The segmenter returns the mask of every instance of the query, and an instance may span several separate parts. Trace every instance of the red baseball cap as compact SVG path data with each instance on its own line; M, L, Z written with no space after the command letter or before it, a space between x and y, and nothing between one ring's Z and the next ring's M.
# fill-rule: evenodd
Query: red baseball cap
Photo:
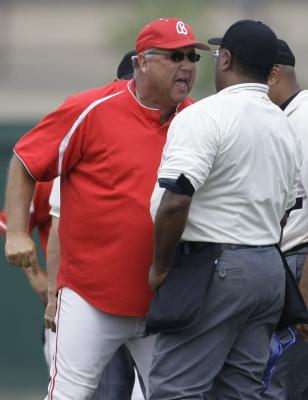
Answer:
M152 21L144 27L141 30L138 34L136 40L136 52L139 53L147 49L153 48L168 49L174 49L182 47L191 46L204 50L210 50L210 48L205 44L196 40L193 30L189 25L176 18L163 18Z

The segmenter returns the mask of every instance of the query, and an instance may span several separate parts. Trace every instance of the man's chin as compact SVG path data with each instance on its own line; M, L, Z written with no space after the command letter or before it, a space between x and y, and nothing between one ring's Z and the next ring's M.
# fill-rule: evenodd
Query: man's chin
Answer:
M182 90L179 92L178 90L177 92L174 96L173 98L177 104L180 102L184 101L187 96L189 93L190 92L186 89L187 90Z

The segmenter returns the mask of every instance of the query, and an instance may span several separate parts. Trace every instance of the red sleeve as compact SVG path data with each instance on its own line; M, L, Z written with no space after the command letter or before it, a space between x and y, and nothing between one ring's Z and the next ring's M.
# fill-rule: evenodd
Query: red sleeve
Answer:
M0 234L2 234L6 232L6 213L4 208L0 213Z
M40 181L49 181L58 176L58 169L59 159L63 146L64 141L66 145L65 150L65 157L63 157L62 173L65 174L79 161L82 156L82 147L84 130L80 129L80 125L76 127L76 123L79 119L87 105L83 96L81 101L79 96L77 95L69 98L55 111L45 117L36 127L31 130L18 141L14 149L15 153L22 161L35 180ZM73 131L73 135L69 134Z

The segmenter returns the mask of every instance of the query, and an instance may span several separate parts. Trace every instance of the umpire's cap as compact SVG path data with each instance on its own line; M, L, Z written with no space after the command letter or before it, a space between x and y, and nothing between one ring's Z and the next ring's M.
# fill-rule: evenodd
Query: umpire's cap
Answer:
M247 20L240 20L230 26L222 38L215 38L208 40L209 44L216 45L220 45L226 48L240 60L249 65L257 67L261 70L269 72L275 63L278 49L278 40L274 32L266 25L259 21Z
M133 73L134 71L132 61L132 57L136 55L136 51L134 50L130 50L132 51L127 52L122 59L117 69L117 78L120 79L130 79L133 77Z
M278 39L278 51L277 56L275 62L275 64L286 65L290 66L295 67L295 57L293 53L288 45L284 40L280 39Z

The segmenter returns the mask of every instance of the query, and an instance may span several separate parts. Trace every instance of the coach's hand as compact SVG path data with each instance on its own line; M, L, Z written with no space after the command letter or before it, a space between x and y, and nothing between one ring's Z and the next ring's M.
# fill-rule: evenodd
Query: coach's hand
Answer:
M38 263L37 258L36 247L34 242L29 235L25 232L6 232L6 240L5 251L6 257L9 263L25 268L29 268L34 276L38 276Z
M54 332L56 332L56 326L55 319L57 307L57 297L55 296L49 296L49 298L47 306L45 310L44 319L46 329L50 329Z

